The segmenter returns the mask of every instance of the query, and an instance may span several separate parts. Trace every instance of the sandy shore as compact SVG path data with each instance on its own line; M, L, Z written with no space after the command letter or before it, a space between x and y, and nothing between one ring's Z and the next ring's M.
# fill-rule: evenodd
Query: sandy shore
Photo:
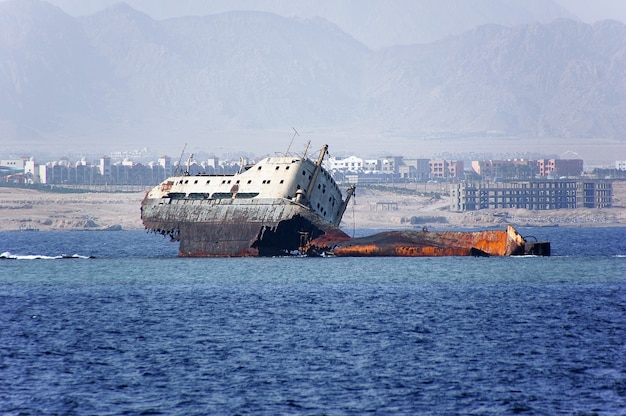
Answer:
M492 227L509 223L518 226L626 226L626 182L614 182L614 207L604 209L584 209L532 211L522 209L488 210L460 213L449 212L447 198L435 199L431 189L403 188L398 184L393 191L360 188L345 213L342 224L344 228L360 228L385 229L419 227L426 226L431 228L460 227ZM0 230L72 230L143 229L140 217L140 204L145 192L113 193L55 193L33 190L0 187ZM425 189L427 197L420 195Z

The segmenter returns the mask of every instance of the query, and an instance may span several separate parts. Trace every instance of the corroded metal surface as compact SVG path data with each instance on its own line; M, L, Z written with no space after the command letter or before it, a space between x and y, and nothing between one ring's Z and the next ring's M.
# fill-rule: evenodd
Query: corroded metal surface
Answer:
M383 232L365 237L351 239L342 237L336 238L326 235L312 241L307 247L307 253L312 254L329 254L337 256L364 256L368 257L387 256L413 257L432 256L503 256L529 254L525 252L526 240L510 225L506 230L495 230L470 232L456 231L429 231L425 230L417 231L412 230Z
M312 212L304 206L289 200L273 199L237 200L233 199L215 200L181 200L164 203L158 200L144 201L142 208L142 215L146 228L167 235L180 242L179 255L186 257L262 256L283 255L297 251L311 240L327 233L334 235L345 235L340 229Z

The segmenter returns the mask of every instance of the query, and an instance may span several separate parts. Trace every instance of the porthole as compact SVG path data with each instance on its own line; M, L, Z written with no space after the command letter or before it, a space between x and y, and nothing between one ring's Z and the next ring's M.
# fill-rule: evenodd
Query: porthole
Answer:
M276 166L275 170L279 170L280 167L278 166Z

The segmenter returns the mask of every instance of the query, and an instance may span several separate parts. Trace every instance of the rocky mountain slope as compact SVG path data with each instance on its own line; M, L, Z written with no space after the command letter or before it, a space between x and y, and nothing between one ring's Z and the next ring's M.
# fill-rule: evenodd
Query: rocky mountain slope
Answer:
M0 135L5 149L22 152L47 145L66 148L88 146L109 150L133 143L133 147L181 148L181 140L239 130L289 133L291 126L347 133L365 130L393 135L523 137L624 138L626 101L626 26L613 20L589 25L566 19L508 27L491 24L436 42L372 50L323 18L288 18L265 12L231 12L206 16L156 20L122 3L90 16L75 18L41 0L0 1L0 126Z

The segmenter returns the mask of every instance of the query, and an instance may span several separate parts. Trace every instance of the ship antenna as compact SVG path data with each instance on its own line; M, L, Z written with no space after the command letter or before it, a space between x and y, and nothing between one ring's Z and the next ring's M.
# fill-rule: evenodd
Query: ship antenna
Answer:
M178 172L179 168L180 170L180 166L187 144L186 142L179 158L178 165L176 171Z
M307 156L308 149L310 145L311 141L309 140L306 145L305 148L302 158L305 159Z
M292 128L294 131L294 135L292 137L286 153L286 155L288 155L291 147L293 143L294 139L296 135L299 136L299 134L296 129L292 127Z

